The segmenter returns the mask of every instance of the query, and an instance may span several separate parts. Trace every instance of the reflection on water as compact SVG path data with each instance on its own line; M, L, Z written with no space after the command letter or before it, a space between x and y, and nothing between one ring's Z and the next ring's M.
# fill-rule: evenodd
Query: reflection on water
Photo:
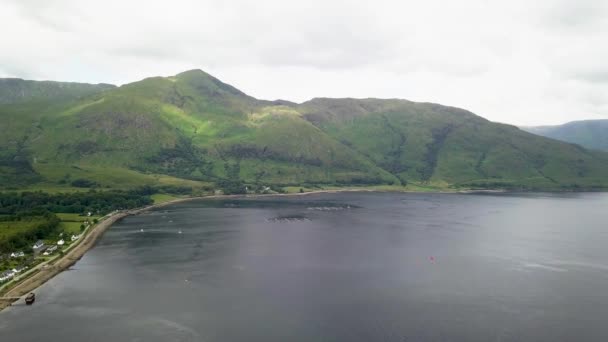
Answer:
M126 218L109 230L98 245L73 267L39 289L35 306L18 305L0 313L0 335L3 341L61 340L66 341L516 341L608 341L608 290L608 215L606 194L406 194L347 193L289 197L193 201Z

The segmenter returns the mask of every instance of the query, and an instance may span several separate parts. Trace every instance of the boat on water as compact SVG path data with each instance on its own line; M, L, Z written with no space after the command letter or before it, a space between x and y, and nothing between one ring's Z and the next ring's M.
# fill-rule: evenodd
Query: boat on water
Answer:
M32 293L30 293L25 297L25 301L27 305L32 305L34 303L35 299L35 295L32 291Z

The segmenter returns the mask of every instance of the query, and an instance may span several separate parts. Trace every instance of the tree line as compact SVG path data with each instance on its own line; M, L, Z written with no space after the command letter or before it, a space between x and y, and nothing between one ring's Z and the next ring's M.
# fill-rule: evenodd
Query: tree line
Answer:
M39 191L33 192L8 192L0 193L0 215L13 215L30 212L79 213L92 212L98 214L104 214L119 209L128 209L152 204L153 200L151 199L147 190L137 189L136 190L124 191L113 190L109 191L97 191L93 190L86 192L63 193L51 194Z
M16 250L31 251L31 247L36 240L48 238L57 232L61 220L54 213L77 213L82 214L91 212L99 215L103 215L115 210L136 208L152 204L151 194L155 193L157 189L150 187L144 187L126 191L113 190L109 191L99 191L91 190L87 192L62 193L52 194L39 191L29 192L0 192L0 222L35 221L41 221L31 228L0 240L0 254ZM186 189L177 189L182 191Z

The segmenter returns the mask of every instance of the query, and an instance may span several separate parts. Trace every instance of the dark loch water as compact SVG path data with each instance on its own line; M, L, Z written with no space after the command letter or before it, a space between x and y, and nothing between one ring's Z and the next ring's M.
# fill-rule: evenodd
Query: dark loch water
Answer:
M0 313L0 341L264 341L608 341L608 194L548 194L500 195L351 193L221 201L203 200L176 205L125 219L110 229L97 246L72 268L37 290L37 302L31 307L20 304Z

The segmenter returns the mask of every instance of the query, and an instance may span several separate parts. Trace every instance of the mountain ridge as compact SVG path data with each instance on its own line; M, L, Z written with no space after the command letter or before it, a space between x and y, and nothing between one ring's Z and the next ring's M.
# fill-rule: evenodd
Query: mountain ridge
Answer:
M561 125L539 126L533 126L521 127L523 130L550 138L563 141L577 144L587 148L608 151L608 119L592 119L588 120L582 120L572 121Z
M67 187L77 179L87 179L98 187L124 187L159 182L234 189L250 186L317 186L386 185L467 188L523 188L571 189L603 187L607 185L608 155L533 135L510 125L495 123L464 109L437 104L395 99L315 98L298 104L282 100L269 101L257 99L199 69L195 69L167 77L152 77L117 87L86 88L75 92L78 96L46 97L44 103L29 101L0 105L1 129L8 134L0 138L0 173L5 175L2 186L40 184L53 187Z
M0 78L0 104L11 104L24 102L34 100L43 100L53 98L61 98L68 99L81 97L101 91L108 90L116 87L115 85L104 83L93 84L87 83L73 82L39 81L26 80L19 78Z

